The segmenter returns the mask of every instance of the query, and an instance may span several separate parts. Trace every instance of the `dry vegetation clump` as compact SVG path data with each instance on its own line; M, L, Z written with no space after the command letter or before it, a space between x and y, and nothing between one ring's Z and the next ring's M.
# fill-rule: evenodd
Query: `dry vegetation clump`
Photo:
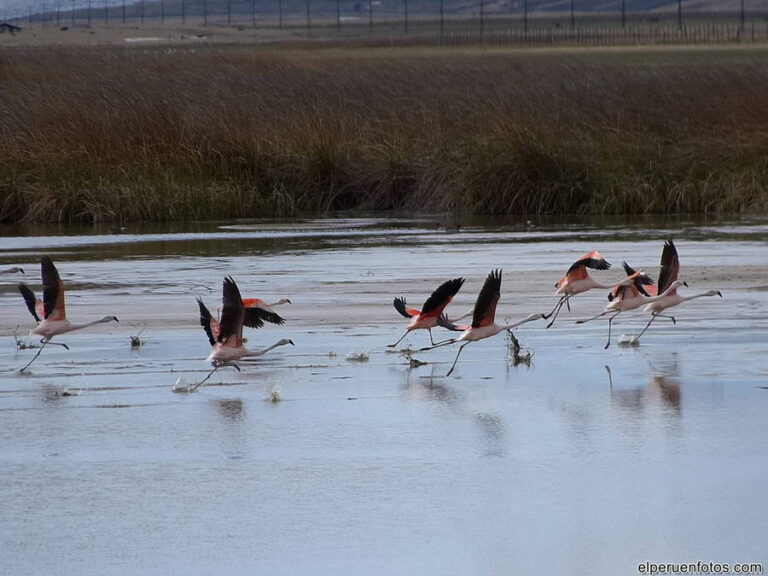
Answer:
M582 213L611 214L765 211L768 207L768 75L761 51L718 63L675 57L623 60L609 57L418 50L380 51L361 57L350 51L281 52L240 48L205 48L192 50L26 49L4 51L0 58L0 221L119 221L279 216L349 208L450 210L463 213L514 214Z

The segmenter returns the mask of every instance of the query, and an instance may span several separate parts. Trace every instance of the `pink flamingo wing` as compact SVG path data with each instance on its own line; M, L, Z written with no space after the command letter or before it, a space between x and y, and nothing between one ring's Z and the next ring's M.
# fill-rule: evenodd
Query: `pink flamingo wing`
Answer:
M439 317L445 308L451 301L461 288L464 282L464 278L456 278L445 282L438 287L425 302L422 308L421 317Z
M666 291L672 283L678 279L680 265L677 251L672 240L667 240L663 249L660 264L661 268L659 276L658 287L659 293ZM673 290L670 294L674 294L677 290Z
M477 328L494 323L496 307L500 298L500 289L502 277L502 271L500 270L494 270L488 275L476 301L473 314L472 328Z
M64 320L66 317L64 297L65 287L56 268L51 259L47 256L41 257L41 268L43 284L43 313L42 317L47 320Z

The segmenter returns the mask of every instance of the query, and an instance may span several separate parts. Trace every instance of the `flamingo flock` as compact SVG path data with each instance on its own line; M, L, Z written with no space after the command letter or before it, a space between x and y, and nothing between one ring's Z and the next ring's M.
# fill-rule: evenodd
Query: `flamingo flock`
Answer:
M657 284L642 269L637 271L623 261L624 277L613 283L600 283L589 274L589 270L605 271L612 267L598 251L589 252L574 262L563 277L555 283L557 302L549 313L531 313L521 320L511 323L496 323L496 309L501 297L502 269L492 270L486 278L471 311L453 319L447 317L445 310L464 285L466 279L459 277L445 281L434 290L420 309L409 308L404 297L394 298L393 305L396 311L408 320L405 332L391 347L395 347L414 330L428 330L431 345L417 350L421 352L459 343L458 351L446 376L452 375L462 351L470 344L505 332L510 332L521 325L543 319L551 319L545 328L551 328L564 306L570 311L572 297L590 290L599 289L608 290L608 302L601 313L575 323L582 324L608 316L608 336L604 348L610 347L612 324L619 314L641 308L652 316L634 341L643 336L657 318L676 319L665 312L670 308L701 297L722 296L721 291L713 290L689 296L678 295L677 289L688 284L680 278L680 261L674 242L668 239L663 246ZM261 356L277 347L295 344L291 339L281 339L263 349L250 349L245 346L244 328L262 328L265 322L281 325L286 321L273 308L291 303L289 299L282 299L269 304L258 298L243 298L234 278L226 276L222 285L222 303L215 318L201 298L197 299L200 323L212 349L206 360L213 368L204 379L184 391L193 391L207 381L221 367L232 367L240 371L237 363L245 358ZM19 372L24 372L40 355L46 345L59 345L69 350L68 344L50 341L56 336L99 324L119 321L116 316L108 315L83 323L71 323L65 315L65 287L57 269L49 257L45 256L41 258L43 298L39 300L27 283L19 283L18 288L31 314L39 324L29 334L41 337L41 347L34 356ZM461 332L458 336L435 342L431 329L438 327L453 332ZM25 273L21 268L0 269L0 274ZM458 325L459 320L472 316L471 325Z

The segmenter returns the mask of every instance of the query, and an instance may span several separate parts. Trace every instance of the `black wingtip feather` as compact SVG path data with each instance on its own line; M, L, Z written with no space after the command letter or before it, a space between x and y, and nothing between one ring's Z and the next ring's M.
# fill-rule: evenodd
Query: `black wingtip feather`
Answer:
M215 345L215 340L211 330L211 324L212 316L210 312L205 305L199 296L197 300L199 307L200 319L200 323L204 330L212 347Z
M224 277L223 286L223 301L221 318L219 324L219 341L223 341L227 338L235 333L240 331L242 319L241 314L244 309L241 294L237 285L231 276Z
M48 318L54 311L59 295L61 284L60 276L50 257L46 256L41 256L41 270L43 285L44 318Z
M24 283L19 283L18 288L24 299L27 307L31 314L32 314L36 321L40 322L40 319L37 313L36 306L36 298L33 291Z
M445 314L441 314L436 321L437 325L438 325L451 331L461 331L461 329L451 322L450 322Z
M257 313L258 308L245 308L244 315L244 320L243 325L247 327L257 329L263 327L264 323Z
M465 279L460 277L449 280L441 284L430 296L425 302L422 308L422 313L427 313L432 311L441 306L445 306L456 295L463 285Z
M494 269L487 277L475 303L473 315L472 327L477 328L485 317L487 311L493 302L499 298L502 279L502 269Z
M654 281L650 277L645 274L639 274L633 281L634 285L643 296L651 297L644 288L644 286L653 285ZM636 274L636 270L635 270L625 262L622 262L622 265L628 277ZM612 295L609 295L609 300L613 300Z
M401 297L400 298L396 297L393 302L393 306L397 311L399 313L406 318L412 317L407 313L406 306L406 299Z

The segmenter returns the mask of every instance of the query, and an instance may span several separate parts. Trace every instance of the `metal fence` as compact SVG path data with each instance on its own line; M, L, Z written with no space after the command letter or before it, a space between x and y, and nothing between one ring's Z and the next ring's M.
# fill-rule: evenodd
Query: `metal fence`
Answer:
M768 37L768 0L743 0L728 4L729 9L716 9L726 3L712 3L713 9L705 9L690 0L672 0L660 8L643 10L632 8L639 0L616 0L606 9L607 2L599 3L603 10L589 10L590 3L583 0L522 0L501 4L478 0L463 3L457 0L142 0L135 2L124 0L42 0L12 7L5 4L3 20L24 27L117 26L188 26L192 27L229 26L263 28L288 28L299 32L317 30L348 36L365 32L377 32L388 35L391 41L432 41L451 46L468 44L575 45L744 42L764 42Z

